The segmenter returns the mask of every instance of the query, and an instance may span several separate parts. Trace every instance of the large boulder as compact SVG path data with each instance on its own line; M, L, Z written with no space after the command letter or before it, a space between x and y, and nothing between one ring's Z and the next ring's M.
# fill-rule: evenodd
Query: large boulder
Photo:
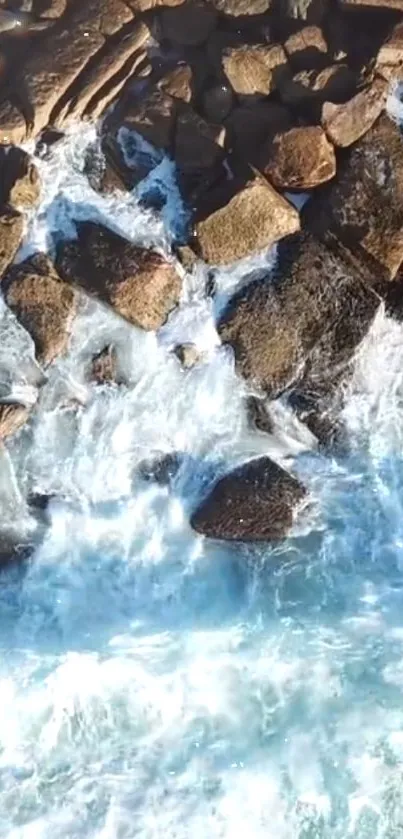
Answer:
M38 253L24 262L10 268L3 282L5 301L19 321L32 337L35 345L36 355L41 364L46 365L50 363L66 349L77 306L77 295L72 287L60 279L49 259L43 254Z
M300 224L299 215L295 208L281 196L262 177L252 177L249 181L235 192L231 187L229 194L224 194L219 206L196 222L195 231L200 257L212 265L224 265L254 254L270 247L280 239L299 230Z
M338 166L338 177L317 199L310 202L306 209L306 215L312 230L330 244L341 242L349 250L352 257L365 269L368 280L381 289L384 284L395 279L403 257L403 138L399 129L386 115L382 116L362 139L353 146L348 157Z
M296 510L306 495L305 489L298 480L267 457L261 457L240 466L218 481L209 494L192 516L191 525L197 532L211 538L228 541L255 542L279 540L286 536L292 526Z
M39 201L40 193L40 177L36 166L29 155L20 148L13 146L0 146L0 205L9 204L17 208L28 208L33 206Z
M349 350L350 357L365 333L380 304L379 297L361 283L361 277L348 262L306 233L296 236L294 241L280 243L276 281L272 279L253 281L234 296L220 319L218 329L222 342L232 345L238 372L274 398L292 386L301 378L315 348L325 335L328 343L332 341L335 363L337 357L334 336L342 336L339 325L351 317L355 325L355 337L350 341ZM338 349L339 360L345 338L341 339L341 345Z
M376 69L378 73L388 81L395 77L401 78L403 63L403 22L399 22L393 29L388 39L381 46L376 58Z
M288 130L291 126L291 117L289 111L284 107L274 102L268 101L261 101L251 105L237 106L225 122L229 147L241 159L245 160L254 165L260 165L260 151L270 143L278 132Z
M134 245L126 239L102 225L90 222L77 223L77 240L59 243L56 264L60 275L111 307L120 315L131 323L146 330L154 330L160 327L178 302L181 290L182 282L172 263L156 252Z
M336 175L336 159L333 145L328 140L323 130L318 126L304 126L294 128L277 134L267 150L267 160L263 167L263 171L266 176L277 188L295 190L308 190L328 181Z
M283 47L279 45L244 45L229 47L224 50L222 57L222 68L233 89L238 95L249 96L254 95L267 96L275 90L288 71L288 62Z
M361 91L354 97L346 103L339 105L329 102L325 102L322 109L322 125L331 142L336 146L344 148L349 146L358 141L372 126L385 108L388 89L387 82L381 78L377 78L372 84Z

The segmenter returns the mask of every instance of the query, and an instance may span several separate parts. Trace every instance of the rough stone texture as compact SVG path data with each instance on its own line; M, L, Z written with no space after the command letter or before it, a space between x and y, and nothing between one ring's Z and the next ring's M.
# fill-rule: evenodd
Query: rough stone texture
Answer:
M225 128L215 125L210 125L204 120L189 106L184 106L179 109L176 124L173 155L179 168L185 172L208 169L213 167L223 159L224 155Z
M302 500L306 493L299 481L272 461L267 457L261 457L242 465L219 480L191 518L191 526L198 532L208 537L229 541L269 541L283 539L292 527L295 508Z
M197 223L195 229L200 255L207 262L214 265L227 264L270 247L281 238L297 231L300 225L298 212L267 183L261 178L257 177L252 179L229 199L226 203Z
M181 64L169 72L165 73L158 83L158 88L173 97L189 104L193 97L194 85L193 70L189 64Z
M291 126L291 119L289 111L282 106L271 102L259 102L251 106L242 106L235 108L225 124L227 129L228 145L240 158L246 160L255 165L260 165L260 151L263 145L267 146L278 132L288 130Z
M377 78L371 86L361 91L350 101L341 105L337 105L330 102L325 102L322 111L322 125L327 135L333 144L340 147L347 147L358 141L373 125L384 109L386 102L388 90L387 81Z
M89 222L77 224L78 240L73 242L62 242L58 247L56 264L61 275L111 307L120 315L131 323L146 330L155 330L161 326L177 303L180 295L182 282L173 265L157 253L134 245L119 235L100 225Z
M247 416L249 425L252 429L256 429L264 433L270 434L273 433L274 428L274 424L265 404L264 400L258 398L254 396L247 397L246 406Z
M10 404L0 404L0 440L4 440L13 435L25 424L31 412L31 408L18 403L12 403Z
M350 313L366 310L372 318L379 305L379 299L371 290L364 287L353 267L321 243L306 234L302 234L290 243L284 242L279 245L278 281L254 281L235 295L221 319L218 328L222 340L233 347L238 371L270 395L276 396L283 392L302 376L306 364L315 347L326 333L329 338Z
M215 7L218 12L232 17L251 16L263 14L268 11L269 11L272 5L272 0L208 0Z
M342 6L348 8L363 8L374 7L378 9L386 9L395 10L401 12L403 11L403 0L340 0Z
M288 71L288 62L283 48L279 45L243 45L238 47L228 48L223 52L222 63L223 70L234 90L239 95L258 95L266 96L273 92Z
M123 112L120 119L120 126L138 133L149 143L159 149L166 151L170 151L172 147L177 111L177 103L174 99L163 92L154 89L147 97L133 102L129 99L128 106Z
M89 377L91 381L98 385L111 384L118 383L118 373L117 368L118 362L116 350L113 345L107 345L104 349L93 357L90 366Z
M213 5L202 0L186 0L179 8L163 8L161 12L161 23L162 37L168 39L171 43L188 46L193 46L201 44L205 42L215 27L217 19L216 12Z
M136 12L143 12L162 7L174 7L181 6L186 0L127 0L127 4Z
M34 206L38 202L40 195L40 179L38 171L30 156L20 148L14 147L2 146L0 149L0 201L2 205L9 204L17 208L21 207L25 208Z
M65 350L68 341L72 323L76 313L77 297L73 289L58 277L50 260L43 254L38 254L10 269L3 282L6 303L14 313L19 321L30 334L34 342L38 361L46 366Z
M301 70L320 68L326 64L328 48L322 29L316 26L308 26L288 37L284 44L285 52L293 69L297 72Z
M0 279L2 278L5 271L14 259L22 239L24 225L23 218L18 212L11 209L4 209L0 214Z
M353 146L346 160L338 166L338 178L317 200L313 199L307 207L307 216L312 230L330 244L341 241L360 265L365 267L368 279L375 286L381 288L385 282L394 280L403 258L403 139L399 128L386 115L382 115L376 123L359 142Z
M382 45L377 55L376 62L376 71L389 81L394 76L401 76L403 64L403 22L399 22L394 28L389 38Z
M280 94L284 103L290 107L314 113L319 110L326 100L337 103L346 101L355 93L357 85L357 79L354 73L344 64L336 64L325 68L319 72L315 70L302 71L289 80L285 80L281 87Z
M323 130L318 125L298 128L293 128L286 132L277 134L268 151L268 160L263 170L265 175L277 188L295 190L300 189L304 190L313 188L330 180L336 173L336 160L333 146L328 140Z

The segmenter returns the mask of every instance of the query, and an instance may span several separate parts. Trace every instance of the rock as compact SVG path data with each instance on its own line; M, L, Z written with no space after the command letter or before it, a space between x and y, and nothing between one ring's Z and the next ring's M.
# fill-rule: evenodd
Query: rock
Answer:
M32 337L35 345L37 359L41 364L48 365L66 349L77 306L77 297L73 289L60 279L48 257L40 252L23 262L11 267L3 282L6 303L14 313L19 321Z
M403 22L400 22L393 28L392 32L386 42L382 44L376 58L376 71L388 81L397 75L400 79L403 65Z
M292 67L295 72L307 69L309 70L321 68L325 66L327 62L327 58L328 46L321 28L317 26L306 26L301 30L289 36L284 45L285 52Z
M188 343L186 344L177 345L174 349L174 353L177 357L181 364L184 369L189 369L196 365L201 359L201 354L197 347L194 344Z
M9 565L17 562L21 563L29 559L34 550L34 543L25 535L21 535L15 530L11 528L7 530L3 528L0 532L0 568L3 569Z
M279 45L243 45L225 49L222 58L222 68L233 89L238 95L249 96L256 95L267 96L275 90L288 72L288 62L283 48Z
M223 342L231 345L234 351L237 369L241 375L272 397L280 395L302 377L305 366L317 345L326 333L329 342L337 324L345 320L349 312L368 311L372 318L379 305L379 298L361 283L361 276L344 258L344 252L337 254L305 233L279 245L277 276L276 281L253 281L232 298L218 325L218 331Z
M22 240L24 224L22 216L17 211L6 208L0 212L0 280L8 267L13 261Z
M147 53L142 48L150 36L149 28L142 20L134 23L130 32L126 33L118 40L112 39L106 47L98 61L88 68L80 86L75 86L60 112L57 119L57 126L62 126L66 123L79 120L86 112L92 113L94 109L98 112L108 105L111 100L124 84L128 76L132 74L137 67L143 65Z
M61 17L65 13L67 6L67 0L40 0L39 4L35 1L35 11L38 16L43 17L47 19L51 19L53 18L57 19Z
M128 5L136 12L143 12L162 7L174 7L181 6L186 0L127 0Z
M203 93L202 100L202 110L207 120L217 124L223 122L229 115L234 105L235 99L232 89L229 85L222 83L215 82L206 88Z
M181 101L188 103L192 101L194 89L194 81L192 67L188 64L180 64L161 78L158 83L158 88L170 96Z
M228 138L228 146L238 155L241 160L245 160L259 167L260 159L260 152L263 146L267 146L278 132L288 130L291 126L291 119L289 111L285 107L269 101L255 103L251 106L242 106L235 108L225 124Z
M282 101L289 107L302 110L305 116L307 111L311 114L319 113L323 103L327 101L340 103L346 101L356 92L357 84L357 79L354 73L344 64L336 64L325 68L319 72L315 71L302 71L294 76L291 80L286 80L281 87L280 93Z
M219 480L191 518L191 526L197 532L208 537L228 541L271 541L285 538L292 526L296 509L306 495L306 491L297 479L266 457L261 457L242 465Z
M220 207L196 223L195 230L200 255L208 264L219 265L228 264L268 248L281 238L297 231L300 225L298 212L261 177L252 177L241 189L232 193Z
M225 128L217 125L210 125L204 120L189 106L184 105L178 111L175 134L173 155L178 168L183 172L193 172L212 168L222 161L224 154L223 148L225 139Z
M210 2L219 13L233 17L261 15L270 10L272 4L272 0L210 0Z
M57 266L61 276L81 287L88 293L95 296L102 302L110 306L127 321L146 330L157 330L165 321L179 299L182 282L173 265L158 253L135 245L102 225L90 222L79 222L77 226L77 242L61 242L57 251Z
M31 412L32 408L18 403L9 403L7 404L0 404L0 440L4 440L13 435L25 424Z
M324 18L328 9L329 4L328 0L281 0L279 9L283 15L289 18L297 20L303 20L315 24L320 24Z
M143 461L138 465L137 470L138 475L145 481L153 481L162 486L166 486L170 484L178 472L182 462L182 458L180 454L176 452L172 452L165 454L161 453L152 458L147 459Z
M117 370L118 362L116 350L113 345L107 345L102 351L93 356L90 367L89 376L90 380L99 385L111 384L118 383L118 372Z
M266 407L264 400L253 396L248 396L246 403L246 407L248 422L249 426L253 429L256 429L264 433L272 434L274 429L274 425L271 417Z
M293 128L288 131L277 134L267 152L268 158L263 170L267 178L278 188L288 190L308 190L316 187L332 179L336 173L336 159L333 146L328 140L323 130L318 126L306 126L308 127Z
M369 7L374 7L381 10L386 9L402 12L403 10L403 0L340 0L342 7L351 8L360 8L365 9Z
M162 37L174 44L189 46L194 46L204 43L216 26L217 16L213 5L202 0L186 0L183 4L177 8L163 8L161 12L161 25Z
M388 91L388 86L385 80L377 78L372 85L359 92L353 99L342 105L337 105L330 102L325 102L322 111L322 125L328 137L335 146L342 147L347 147L358 141L372 126L385 108Z
M0 146L0 201L2 205L9 204L17 208L26 208L34 206L39 200L41 187L39 174L37 168L28 154L18 147Z
M351 149L349 154L338 168L338 179L316 200L312 199L307 206L306 212L310 227L320 237L331 245L342 242L365 274L367 281L384 293L386 283L395 279L403 259L403 141L400 130L388 116L382 115L371 129Z
M192 272L194 268L198 261L196 253L188 245L177 247L176 251L176 255L180 263L186 272L188 273Z

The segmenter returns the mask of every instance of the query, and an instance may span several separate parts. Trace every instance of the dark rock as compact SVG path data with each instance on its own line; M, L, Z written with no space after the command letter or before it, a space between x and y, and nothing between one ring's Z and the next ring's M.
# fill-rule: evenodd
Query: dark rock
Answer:
M90 367L89 376L90 380L98 385L113 384L119 384L118 377L118 362L116 350L113 345L107 345L102 351L93 356Z
M203 120L190 106L182 105L178 110L175 133L173 154L176 163L181 172L185 173L209 170L217 166L224 158L225 127L217 125L212 125Z
M147 459L143 461L138 465L137 470L139 477L146 481L152 481L164 486L169 485L178 472L182 462L182 456L176 452L165 454L161 453L152 458Z
M337 255L307 234L302 234L293 241L280 244L277 275L276 280L254 281L234 296L218 325L218 331L224 343L229 343L233 348L238 371L272 397L278 396L303 377L305 367L322 337L332 349L334 356L340 360L341 347L345 347L347 355L351 355L358 341L363 338L370 319L374 316L380 302L378 297L362 285L361 277L343 257L342 252ZM343 323L350 323L351 337L348 344L343 333ZM352 328L356 318L356 333ZM325 361L318 368L324 370ZM322 357L326 354L322 344Z
M22 563L29 559L33 552L35 547L34 542L25 536L20 535L14 530L10 529L4 529L0 531L0 568L2 569L14 563Z
M24 224L23 216L16 211L9 208L5 208L0 213L0 280L8 267L13 261L22 240Z
M203 94L202 101L202 109L206 119L214 123L222 123L228 117L233 107L235 100L233 92L229 85L215 82L206 88Z
M162 37L168 39L171 43L189 46L199 45L206 41L216 25L217 15L213 5L202 0L186 0L183 4L177 8L164 8L161 12L161 23Z
M289 80L281 84L280 94L283 102L291 108L301 112L305 115L315 116L320 110L325 101L340 103L346 101L356 92L357 84L357 79L354 73L344 64L336 64L325 68L319 72L315 70L302 71Z
M281 238L297 231L300 225L298 212L261 177L252 177L243 187L234 192L231 186L230 192L219 208L207 215L196 223L195 230L200 256L208 263L214 265L228 264L268 248Z
M0 440L4 440L13 435L26 423L31 412L31 408L19 403L9 403L7 404L0 404Z
M329 4L329 0L279 0L276 7L277 13L287 18L314 24L320 24L324 18L328 9Z
M327 135L333 144L340 147L347 147L356 142L370 129L385 108L388 90L387 82L379 77L368 87L361 91L350 101L341 105L337 105L330 102L325 102L322 109L322 125Z
M394 28L388 39L384 42L380 48L376 58L376 69L379 74L389 81L394 77L401 77L403 66L403 22L399 22Z
M262 170L275 187L282 189L299 190L308 190L316 187L332 179L336 173L336 159L333 145L328 140L323 130L318 126L309 126L305 127L293 128L288 131L277 134L267 151L267 161Z
M173 265L158 253L137 246L105 227L91 222L77 223L78 240L73 242L63 242L58 246L56 263L61 275L111 307L120 315L131 323L146 330L156 330L163 324L178 301L181 289L182 282Z
M259 154L263 146L268 146L278 132L288 130L291 126L291 119L289 111L281 105L267 101L257 103L252 106L243 106L235 108L225 124L227 129L228 145L241 159L258 166L261 162Z
M38 361L46 366L65 350L77 307L77 296L71 286L61 280L47 256L39 253L26 261L11 267L4 280L4 294L6 302L19 321L32 337L34 342Z
M380 290L385 290L385 282L394 280L403 259L403 141L400 129L384 114L358 143L354 145L345 160L338 166L338 179L306 208L306 216L312 230L330 244L341 242L350 251L351 255L366 274L367 281Z
M254 396L249 396L246 401L246 406L248 421L250 427L268 434L273 433L274 425L265 403L263 399L260 399Z
M228 474L215 485L206 499L191 517L191 525L194 530L208 537L228 541L267 541L278 540L286 537L293 524L295 510L305 496L305 490L297 479L266 457L262 457L242 465Z
M222 68L233 89L238 95L249 96L257 95L265 97L274 91L288 73L288 63L283 47L279 45L252 45L244 44L240 46L225 49L222 55Z
M30 156L20 148L13 146L0 146L0 201L2 205L9 204L17 208L21 207L26 208L31 207L38 202L40 194L40 179L38 171Z
M308 69L318 69L326 66L328 47L322 29L316 26L308 26L289 36L284 44L284 48L289 61L294 71L297 72Z

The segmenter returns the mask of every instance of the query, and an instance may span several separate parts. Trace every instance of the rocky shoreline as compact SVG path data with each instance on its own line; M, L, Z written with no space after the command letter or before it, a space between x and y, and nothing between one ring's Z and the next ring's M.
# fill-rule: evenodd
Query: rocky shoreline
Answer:
M0 280L5 302L34 341L37 363L44 372L66 349L80 294L93 297L141 330L159 330L180 301L185 271L194 271L200 259L210 266L214 295L214 270L278 245L276 274L253 280L234 295L217 323L218 335L234 352L237 370L261 395L249 401L250 419L262 432L271 433L272 425L263 400L286 394L295 412L325 447L337 446L339 423L330 410L336 388L349 376L352 358L382 303L399 313L403 291L403 136L386 111L388 90L403 74L403 0L138 0L9 0L0 6L0 47L3 92L0 101ZM43 156L77 120L98 121L101 157L88 150L87 173L92 187L101 193L133 189L167 154L175 163L179 187L192 223L179 235L170 257L136 245L98 222L77 222L75 238L55 241L53 254L37 253L13 264L24 237L24 214L40 201L40 177L32 157L19 146L31 140ZM220 479L190 519L195 531L214 538L241 541L272 540L285 536L306 493L299 481L265 457L247 463ZM7 440L23 427L36 407L15 401L0 401L0 439ZM94 359L89 375L95 385L120 385L113 345L107 345ZM198 363L197 349L190 344L174 349L184 369ZM127 150L133 136L154 153L131 157ZM1 563L22 553L6 536ZM161 195L147 199L157 213ZM297 195L310 198L299 211Z

